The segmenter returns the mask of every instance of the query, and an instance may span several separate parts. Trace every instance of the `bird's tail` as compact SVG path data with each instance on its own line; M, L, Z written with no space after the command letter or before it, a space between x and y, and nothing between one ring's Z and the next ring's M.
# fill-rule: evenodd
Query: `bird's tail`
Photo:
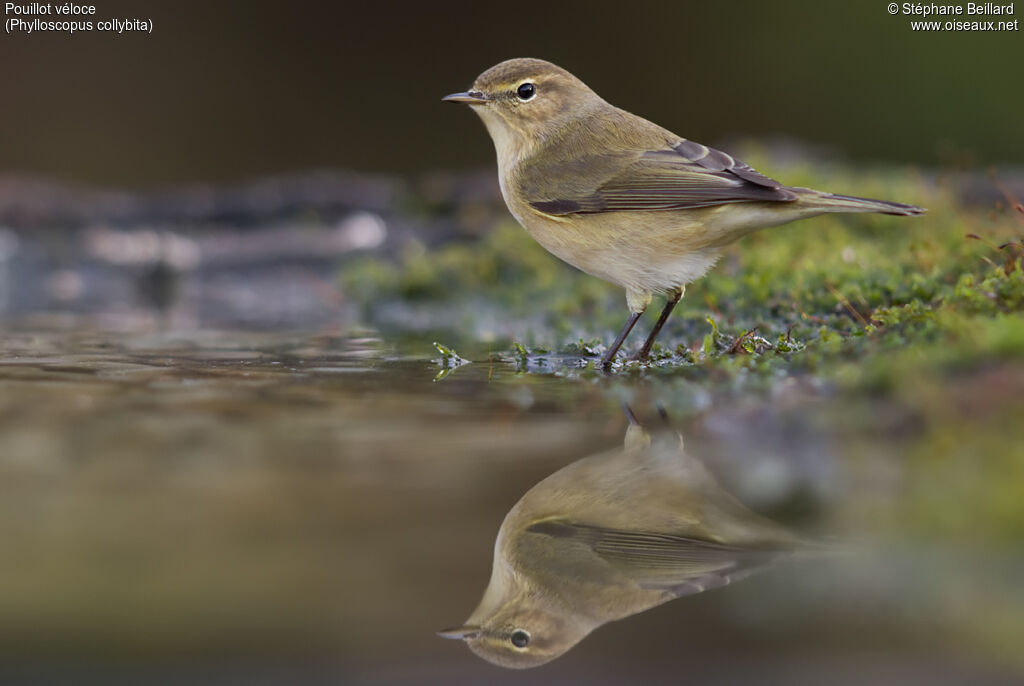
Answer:
M921 215L927 211L923 208L905 204L880 200L833 194L807 189L791 189L797 191L800 204L812 208L816 208L823 212L873 212L893 215L908 216Z

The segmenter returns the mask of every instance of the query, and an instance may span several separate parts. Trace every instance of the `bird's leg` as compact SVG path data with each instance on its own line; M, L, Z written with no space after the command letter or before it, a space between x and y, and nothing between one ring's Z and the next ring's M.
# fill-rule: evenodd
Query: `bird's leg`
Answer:
M665 324L674 308L682 296L682 288L669 293L666 304L659 317L650 334L646 340L641 350L637 353L633 359L642 361L647 359L656 338Z
M616 338L605 354L601 361L601 366L606 369L610 367L619 349L639 318L643 314L643 310L636 312L632 312L629 318Z

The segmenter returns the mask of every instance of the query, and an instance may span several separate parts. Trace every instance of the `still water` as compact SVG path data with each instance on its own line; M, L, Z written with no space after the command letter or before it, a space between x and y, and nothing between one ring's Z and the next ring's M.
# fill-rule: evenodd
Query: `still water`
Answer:
M76 322L50 322L0 333L0 681L4 683L502 683L617 682L810 684L1019 683L1024 676L1024 565L1011 500L999 501L1002 468L982 466L993 454L971 447L981 424L951 429L929 415L866 399L843 399L814 379L785 382L769 394L752 395L673 378L587 376L507 361L483 348L463 354L473 362L444 372L429 340L390 341L373 332L168 331L149 327L97 328ZM506 667L548 663L524 673Z

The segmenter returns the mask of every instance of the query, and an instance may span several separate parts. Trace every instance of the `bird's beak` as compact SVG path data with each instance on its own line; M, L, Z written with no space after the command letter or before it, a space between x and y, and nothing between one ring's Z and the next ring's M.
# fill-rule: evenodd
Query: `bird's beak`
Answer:
M438 636L448 639L463 640L474 638L480 634L480 627L471 625L464 625L464 626L447 629L438 632Z
M483 104L487 102L487 99L483 93L476 91L453 93L442 98L443 101L449 102L469 104Z

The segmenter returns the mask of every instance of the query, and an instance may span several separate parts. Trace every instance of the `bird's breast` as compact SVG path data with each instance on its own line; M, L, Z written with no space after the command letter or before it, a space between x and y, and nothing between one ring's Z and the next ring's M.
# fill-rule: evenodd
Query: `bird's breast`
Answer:
M708 237L701 212L618 212L556 216L546 214L535 209L517 192L512 174L506 174L502 183L502 191L510 212L535 240L551 253L580 270L639 293L661 293L683 286L703 276L717 261L720 250L707 244Z

